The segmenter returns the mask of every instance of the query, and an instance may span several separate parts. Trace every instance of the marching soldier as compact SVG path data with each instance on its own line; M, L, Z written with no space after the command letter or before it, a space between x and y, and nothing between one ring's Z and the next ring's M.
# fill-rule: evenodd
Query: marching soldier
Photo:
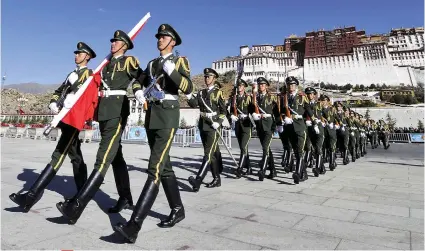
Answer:
M285 172L288 173L293 171L293 161L292 147L289 138L289 132L284 130L284 126L280 127L278 127L278 134L283 146L283 151L282 160L281 164L284 169ZM282 107L287 93L285 85L280 88L280 94L278 98L278 108L280 116L279 119L281 124L283 125L284 123L283 118L285 115L283 110L281 110Z
M352 162L355 162L357 158L357 138L356 136L358 129L356 125L356 122L355 113L353 110L349 109L349 112L350 116L348 120L349 125L350 129L350 138L349 145L350 151L352 158Z
M120 197L115 207L109 209L109 213L115 213L127 208L132 208L133 204L130 188L128 172L126 163L123 157L121 142L121 135L126 125L129 114L129 103L126 90L128 85L138 76L139 63L136 57L124 55L127 50L133 49L133 43L126 33L118 29L111 40L111 50L112 56L108 64L102 69L101 76L102 86L99 92L99 101L96 113L96 119L99 123L99 127L101 135L101 139L97 153L93 171L80 192L76 195L74 199L57 203L57 208L62 214L71 224L75 224L81 215L86 206L96 193L103 181L109 167L112 163L116 185ZM133 86L139 82L135 81Z
M142 225L157 197L161 182L169 204L171 211L167 219L161 221L157 226L166 228L171 227L185 218L185 213L178 186L177 179L172 168L169 153L174 136L179 126L180 108L178 97L178 90L182 91L186 95L190 95L193 89L193 85L190 78L190 73L189 62L187 58L173 55L173 51L174 47L180 45L182 41L178 33L168 24L163 24L159 26L157 34L154 36L158 39L157 46L160 53L159 57L150 61L145 69L140 75L137 82L133 83L132 87L136 97L140 103L145 103L145 94L148 101L148 105L145 123L149 146L151 153L148 166L148 177L130 219L126 224L118 223L113 229L131 243L135 242L141 229ZM147 88L143 90L141 84Z
M374 148L377 148L378 144L377 142L378 134L378 125L376 121L372 120L372 137L371 146L372 144Z
M248 145L251 138L252 128L252 123L248 115L254 112L251 96L246 93L245 88L249 85L242 79L237 79L237 92L233 94L229 101L230 105L230 110L231 114L230 117L231 121L235 123L235 134L238 141L239 146L240 150L240 156L239 163L238 167L236 171L236 177L239 178L244 174L242 169L246 168L246 174L251 174L252 170L250 166L249 154L248 149Z
M216 161L216 162L212 164L214 164L218 166L217 169L219 174L221 174L224 168L223 164L222 157L220 149L219 144L216 144L215 152L214 153ZM221 83L220 82L216 80L214 84L216 88L221 89L223 87ZM225 106L226 108L226 105ZM226 110L227 112L227 109Z
M335 162L336 154L336 142L335 117L335 113L332 106L330 104L330 99L328 96L324 95L322 97L323 106L322 107L322 117L324 121L326 121L325 133L325 137L324 141L325 147L329 154L329 168L332 172L336 167L336 160Z
M303 163L304 153L304 148L306 137L306 125L304 121L304 116L307 115L311 118L313 115L309 102L305 96L301 93L297 93L297 88L300 82L295 77L291 76L285 79L285 81L288 88L288 92L285 98L285 102L283 102L281 111L284 111L285 116L284 119L284 131L287 131L292 146L296 157L296 170L293 175L294 183L299 184L300 181L308 180L308 177L306 167ZM316 121L311 122L315 125Z
M307 136L306 145L305 143L306 156L311 156L311 149L313 146L315 162L315 166L312 170L315 176L317 177L321 174L325 174L326 170L322 161L322 147L324 139L324 129L322 125L321 118L322 114L321 107L320 103L317 103L315 99L317 92L314 88L308 86L305 90L306 95L312 111L312 115L311 117L307 114L306 114ZM306 164L311 158L307 157L304 160ZM315 122L313 126L313 121Z
M361 125L359 117L357 112L355 112L354 115L354 123L357 128L356 132L355 130L356 144L356 157L358 160L361 156L360 152L361 140Z
M206 187L217 187L221 186L221 181L218 166L218 160L216 158L215 151L220 138L221 129L221 125L226 115L226 109L222 91L213 84L219 76L217 72L210 68L204 68L204 77L206 88L199 91L197 96L188 100L188 104L193 108L198 107L200 108L200 117L198 125L202 142L204 147L204 155L202 164L195 178L194 176L189 177L189 182L192 186L194 192L198 192L200 187L209 167L213 176L213 181Z
M27 193L19 194L14 193L9 196L11 200L18 204L27 213L36 202L40 199L43 194L44 190L52 180L63 163L66 155L68 155L72 162L75 184L79 192L87 179L87 167L84 161L81 149L81 143L79 139L79 130L64 123L60 122L58 126L62 132L61 136L48 164ZM92 74L92 70L86 67L91 58L96 58L96 54L86 43L78 42L76 51L74 51L77 68L68 75L66 79L53 94L49 107L52 112L57 114L64 105L66 106L69 101L86 80Z
M256 97L256 102L254 102L254 113L251 114L256 124L257 133L262 146L263 153L262 158L260 162L260 169L258 173L259 180L263 181L265 173L268 168L270 172L267 178L271 179L277 176L276 170L275 169L273 155L270 146L272 139L273 133L276 127L275 118L279 117L279 113L277 107L277 101L276 97L271 94L267 91L267 87L270 86L269 82L263 77L259 77L257 80L257 84L254 84L254 90Z
M386 151L390 146L388 138L389 128L387 124L386 124L383 119L379 120L378 129L379 135L378 133L379 140L381 140L383 142L384 148Z
M359 114L359 119L361 127L361 144L360 149L361 155L362 157L367 154L366 146L367 144L367 139L366 130L367 124L365 119L362 114Z
M349 163L348 151L349 147L348 148L349 140L349 132L348 113L347 109L341 102L337 102L336 104L337 108L337 113L335 117L335 118L338 122L340 126L340 127L337 131L337 136L339 143L340 151L342 152L343 164L346 165Z

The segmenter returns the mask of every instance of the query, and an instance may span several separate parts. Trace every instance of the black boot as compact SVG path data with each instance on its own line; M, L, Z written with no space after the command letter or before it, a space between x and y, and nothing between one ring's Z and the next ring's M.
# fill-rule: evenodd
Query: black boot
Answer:
M326 172L326 168L323 160L323 156L320 160L320 166L319 164L320 168L320 172L318 172L322 175L324 175Z
M108 209L108 213L118 213L124 209L134 210L134 208L132 196L130 187L130 183L127 165L123 157L121 151L119 156L115 157L111 164L112 166L116 187L118 192L119 198L115 206Z
M55 176L56 172L52 166L48 164L39 176L28 192L20 194L12 193L9 197L12 201L19 205L24 211L24 212L28 212L32 207L35 204L40 200L44 192L44 190Z
M307 166L305 162L304 164L304 160L303 163L302 168L300 181L302 182L308 180Z
M269 168L270 172L268 176L267 177L268 179L272 179L278 176L277 175L277 174L274 163L274 158L272 153L270 149L269 154Z
M202 164L197 174L196 178L192 176L190 176L188 180L189 182L192 186L194 192L198 192L201 184L207 173L210 164L207 157L204 157Z
M264 180L265 172L267 168L268 161L268 157L267 155L263 155L262 161L260 161L260 170L258 172L258 176L260 181L263 181Z
M352 158L352 162L355 162L356 160L355 152L353 149L350 151Z
M286 149L287 153L284 165L285 165L284 167L284 171L287 173L289 173L293 171L292 169L294 168L292 168L293 162L293 157L292 153L288 150L287 151Z
M217 150L215 153L215 158L217 162L218 169L218 173L221 174L223 170L224 166L223 165L221 151Z
M84 163L78 163L74 161L75 162L72 162L73 169L74 179L77 189L77 193L81 190L87 180L87 165Z
M243 174L243 169L245 165L246 159L246 155L245 155L241 153L240 156L239 164L237 170L236 168L235 174L237 179L241 178L244 173Z
M288 151L284 149L283 152L282 157L281 166L285 168L287 165L287 163Z
M349 163L349 158L348 154L349 156L347 148L344 152L344 155L343 164L346 165Z
M90 201L95 195L102 183L104 178L100 172L96 169L94 169L91 174L89 178L81 190L73 199L62 202L57 203L56 206L63 216L68 220L70 224L75 224L81 215L87 205Z
M299 182L301 178L303 166L303 155L299 156L300 155L296 156L296 169L292 176L295 184L299 184Z
M139 232L144 221L150 211L153 204L156 199L159 189L159 184L155 184L154 179L148 178L145 184L141 194L136 205L130 220L125 224L119 223L113 227L115 231L122 235L127 241L134 244L138 236L138 232Z
M317 154L316 159L316 164L312 171L313 171L315 177L319 177L320 171L320 167L321 167L320 165L322 161L322 157L321 154Z
M329 168L332 172L335 168L334 163L334 152L330 152L329 157Z
M181 221L185 218L185 211L181 199L178 185L177 180L174 174L172 176L163 178L161 179L162 185L170 207L171 208L171 212L166 220L162 220L158 225L159 227L166 228L173 227L177 223Z
M333 160L334 168L335 170L337 166L336 157L336 152L333 152L334 159L333 157Z
M133 201L128 199L128 198L120 196L115 206L108 209L108 213L118 213L123 210L126 209L133 210L134 208Z
M304 155L304 162L307 168L308 164L309 166L310 160L311 151L309 150L310 151L306 151Z
M246 168L246 172L243 172L244 175L252 175L253 173L252 166L251 168L249 154L248 155L247 153L245 162L244 167Z
M219 164L217 159L215 159L211 166L211 170L213 178L212 182L206 185L207 189L208 188L220 187L221 185L221 180L219 172Z

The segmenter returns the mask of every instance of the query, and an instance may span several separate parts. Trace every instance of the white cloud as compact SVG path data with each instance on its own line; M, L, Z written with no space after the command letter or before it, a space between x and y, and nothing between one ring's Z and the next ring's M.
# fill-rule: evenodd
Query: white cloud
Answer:
M98 8L98 10L96 11L101 12L106 12L106 10L102 8Z

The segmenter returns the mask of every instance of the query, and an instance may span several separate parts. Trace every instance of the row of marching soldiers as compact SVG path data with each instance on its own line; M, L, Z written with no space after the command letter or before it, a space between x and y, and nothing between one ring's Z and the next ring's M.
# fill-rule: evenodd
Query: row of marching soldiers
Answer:
M253 174L249 156L248 146L254 127L262 146L262 158L259 165L258 177L261 182L265 178L272 179L277 176L273 154L270 147L274 132L277 130L283 146L282 166L286 173L293 172L293 181L297 184L308 179L307 167L311 167L314 174L317 177L326 173L325 163L328 163L328 168L332 171L337 167L336 158L337 149L341 154L344 166L350 162L349 154L352 162L366 154L366 145L369 139L372 149L377 148L379 140L383 142L385 150L389 147L387 126L382 119L377 124L374 120L367 119L339 102L331 103L328 96L322 94L319 99L314 88L308 87L302 92L298 91L299 81L294 77L287 77L285 81L286 86L281 87L279 95L268 91L270 84L266 78L259 77L253 86L252 94L245 93L245 88L249 85L242 79L237 79L237 88L229 100L230 107L229 122L234 123L235 132L240 148L240 156L238 166L236 170L236 177Z

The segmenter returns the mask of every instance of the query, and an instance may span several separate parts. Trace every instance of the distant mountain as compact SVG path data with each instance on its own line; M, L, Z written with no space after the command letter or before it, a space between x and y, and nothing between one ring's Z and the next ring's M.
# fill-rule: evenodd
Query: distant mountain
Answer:
M20 84L16 84L2 85L2 89L14 89L20 92L21 93L40 94L53 93L55 89L57 89L58 88L60 84L49 84L29 83L22 83Z

